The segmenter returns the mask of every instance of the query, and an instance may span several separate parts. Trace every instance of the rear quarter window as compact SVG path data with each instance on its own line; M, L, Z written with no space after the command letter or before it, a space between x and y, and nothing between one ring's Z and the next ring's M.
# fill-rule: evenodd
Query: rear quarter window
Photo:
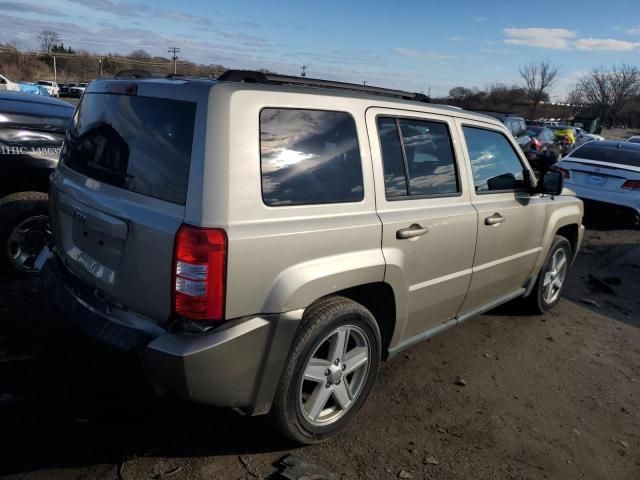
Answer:
M361 201L364 195L363 188L362 165L355 122L350 114L342 112L301 109L265 108L260 112L260 142L263 202L270 206L317 204Z

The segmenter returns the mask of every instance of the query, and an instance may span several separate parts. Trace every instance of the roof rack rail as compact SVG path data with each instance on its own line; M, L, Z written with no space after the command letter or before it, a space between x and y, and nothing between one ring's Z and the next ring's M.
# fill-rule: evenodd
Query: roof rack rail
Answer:
M217 79L221 81L240 82L262 84L292 85L316 87L358 92L362 93L393 97L408 100L430 103L431 99L427 96L421 93L413 93L404 91L372 86L303 77L290 76L257 71L243 70L228 70Z

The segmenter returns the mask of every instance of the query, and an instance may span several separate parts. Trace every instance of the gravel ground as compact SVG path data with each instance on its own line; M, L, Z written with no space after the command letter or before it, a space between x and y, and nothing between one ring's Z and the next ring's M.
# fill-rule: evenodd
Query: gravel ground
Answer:
M640 301L640 230L589 231L584 247L571 274L566 296L554 311L543 316L523 316L511 307L491 312L417 346L384 364L370 398L349 429L337 438L317 446L297 448L272 433L263 418L246 418L229 411L188 404L174 398L154 399L139 375L134 359L121 357L79 337L38 300L37 283L0 281L0 474L12 479L276 479L274 463L290 451L335 473L337 478L394 479L634 479L640 478ZM456 385L457 376L465 379L466 386Z

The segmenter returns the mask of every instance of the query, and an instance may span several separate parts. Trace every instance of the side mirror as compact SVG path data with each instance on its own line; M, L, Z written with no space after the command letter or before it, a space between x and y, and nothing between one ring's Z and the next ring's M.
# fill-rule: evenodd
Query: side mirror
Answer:
M547 170L542 176L539 181L536 189L538 193L546 194L551 195L560 195L563 189L564 178L561 172L554 170Z

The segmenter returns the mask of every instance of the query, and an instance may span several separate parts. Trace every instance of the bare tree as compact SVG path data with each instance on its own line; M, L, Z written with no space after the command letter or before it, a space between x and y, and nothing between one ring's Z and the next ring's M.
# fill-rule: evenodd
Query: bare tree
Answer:
M520 75L524 83L523 88L532 104L530 116L530 120L534 120L535 114L539 103L549 96L547 91L554 85L558 74L558 69L548 58L538 63L531 63L522 67L519 69Z
M147 61L148 61L152 60L152 56L146 51L142 49L139 49L132 51L127 57L134 60Z
M579 89L575 88L572 90L567 94L566 101L569 105L573 105L577 106L583 103L583 100L582 95Z
M570 110L569 111L569 117L573 117L575 113L579 111L582 106L584 102L581 93L578 88L575 88L568 93L566 98L566 102L569 106Z
M619 67L614 65L609 71L601 67L593 69L591 73L586 75L579 79L576 88L585 103L589 104L595 108L603 118L604 124L611 125L627 101L633 97L640 94L640 69L622 63Z
M43 30L37 37L40 45L40 49L42 53L50 53L51 47L61 41L60 36L56 32L49 30Z

